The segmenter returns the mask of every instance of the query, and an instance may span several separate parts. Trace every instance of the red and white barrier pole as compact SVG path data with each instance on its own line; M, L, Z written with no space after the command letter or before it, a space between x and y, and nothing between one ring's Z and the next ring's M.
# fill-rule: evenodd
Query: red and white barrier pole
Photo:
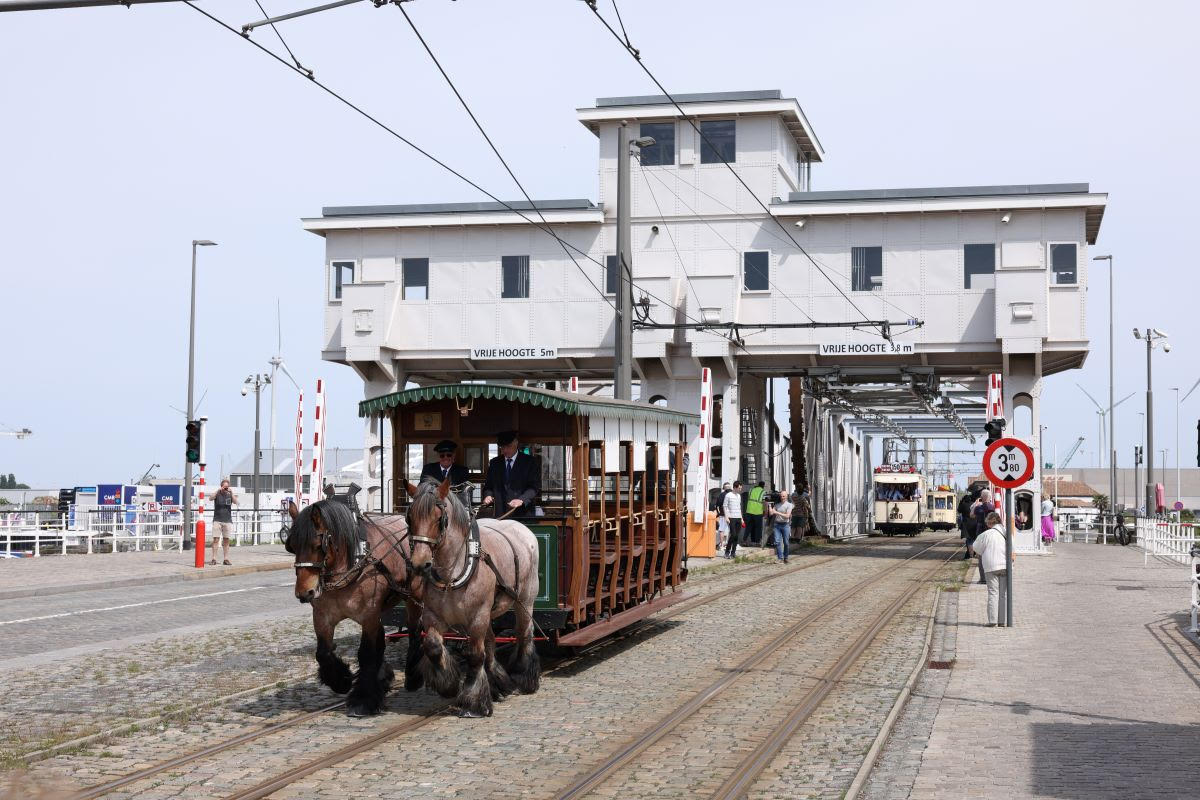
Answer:
M205 542L206 527L204 519L205 483L205 463L199 463L198 492L198 506L195 527L195 567L200 569L204 567L206 549Z
M297 507L303 506L303 394L301 390L299 397L295 433L294 476L294 496Z
M697 462L697 470L695 488L695 498L692 509L694 522L700 523L705 521L708 509L708 479L711 468L709 461L711 446L710 436L712 416L713 391L710 368L702 368L701 375L700 404L700 421L698 435L696 440Z
M325 398L323 381L318 378L314 409L314 430L312 460L312 467L310 477L310 502L314 503L324 499L323 470L324 466L325 438Z

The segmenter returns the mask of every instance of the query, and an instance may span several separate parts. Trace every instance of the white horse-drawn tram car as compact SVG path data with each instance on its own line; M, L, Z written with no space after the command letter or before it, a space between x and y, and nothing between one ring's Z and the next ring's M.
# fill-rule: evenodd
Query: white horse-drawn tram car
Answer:
M422 464L437 461L433 447L446 439L457 444L456 462L466 468L467 478L458 487L458 497L483 520L497 511L479 505L489 461L498 452L497 432L516 431L519 449L534 459L540 480L538 495L517 518L537 537L539 590L532 613L539 629L555 646L576 647L603 637L684 598L681 587L686 578L686 493L683 461L687 445L687 426L698 424L698 416L653 405L521 386L489 384L448 384L408 389L361 402L360 416L384 416L391 424L392 510L404 514L410 503L407 482L416 482ZM392 614L386 619L401 624L403 617ZM496 629L504 629L506 619L497 620Z
M875 468L873 477L874 491L874 529L886 535L906 534L914 537L926 527L927 512L924 500L925 490L925 479L912 464L886 464Z

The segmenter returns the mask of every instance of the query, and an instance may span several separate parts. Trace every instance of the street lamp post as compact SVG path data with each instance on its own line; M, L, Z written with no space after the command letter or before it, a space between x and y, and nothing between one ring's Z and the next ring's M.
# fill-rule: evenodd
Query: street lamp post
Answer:
M1176 501L1182 501L1181 488L1180 469L1179 452L1180 454L1179 434L1180 387L1171 387L1176 394L1175 436L1175 450L1176 472L1177 484L1176 497Z
M1155 486L1153 452L1153 402L1152 379L1152 351L1161 340L1168 338L1168 334L1157 329L1150 327L1144 331L1134 328L1134 338L1145 339L1147 347L1146 436L1146 448L1145 452L1146 464L1146 512L1149 516L1155 508ZM1170 344L1162 341L1163 351L1170 352Z
M1114 325L1113 304L1114 284L1113 259L1111 255L1094 256L1093 261L1107 261L1109 268L1109 404L1108 412L1109 434L1108 440L1109 460L1110 503L1115 510L1116 485L1117 481L1115 439L1115 423L1113 411L1114 403Z
M268 374L252 374L246 378L241 391L244 397L252 388L255 396L255 420L253 466L253 503L254 513L253 532L258 533L259 515L261 440L261 423L260 402L261 390L272 383ZM274 475L272 475L272 491L274 488Z
M196 291L197 261L197 246L213 246L217 244L209 240L192 240L191 277L189 328L188 372L187 395L187 421L192 422L194 411L194 365L195 343ZM193 476L192 463L185 459L185 488L182 502L184 510L184 533L189 539L193 537L191 504L192 500Z

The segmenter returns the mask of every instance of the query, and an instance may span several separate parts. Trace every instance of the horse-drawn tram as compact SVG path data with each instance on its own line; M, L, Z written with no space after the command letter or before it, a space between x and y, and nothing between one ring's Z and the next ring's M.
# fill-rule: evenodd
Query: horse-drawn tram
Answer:
M383 416L391 423L392 512L408 514L421 465L436 461L434 447L455 444L455 461L466 473L454 487L458 498L478 516L478 525L488 527L487 517L509 516L532 530L538 544L538 590L533 609L534 622L552 643L569 647L587 644L684 598L680 588L686 577L686 493L684 463L688 425L698 425L698 416L658 406L520 386L489 384L455 384L420 387L362 401L359 416ZM488 462L498 453L498 432L532 460L537 487L526 504L511 511L496 498L486 506Z

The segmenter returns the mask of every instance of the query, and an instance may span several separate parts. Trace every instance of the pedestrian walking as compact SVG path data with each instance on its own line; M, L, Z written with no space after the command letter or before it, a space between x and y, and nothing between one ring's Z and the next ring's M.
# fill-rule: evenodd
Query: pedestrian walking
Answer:
M232 565L229 557L230 541L234 533L232 514L232 506L238 504L227 479L221 481L220 487L213 497L214 515L214 528L212 542L212 556L209 565L217 565L218 544L223 545L223 565Z
M741 535L743 522L742 501L742 485L740 481L735 481L730 492L726 494L723 504L724 515L728 523L729 533L724 553L724 557L728 559L734 558Z
M716 548L717 552L723 552L728 540L729 532L729 522L724 513L724 502L726 497L731 491L731 483L725 482L722 486L720 493L716 502L717 522L717 537Z
M991 490L987 489L982 489L978 499L973 503L971 512L975 525L975 536L968 539L968 547L971 547L978 535L982 534L988 527L986 521L987 515L996 512L995 506L992 502ZM982 584L986 582L982 562L979 563L979 578L978 582Z
M1050 498L1047 497L1043 499L1041 506L1041 533L1043 542L1048 544L1056 540L1056 535L1053 517L1054 505Z
M1006 540L999 513L991 512L985 516L986 529L975 539L972 548L980 558L981 568L986 576L988 627L1004 626L1007 622L1007 572L1010 565L1006 557Z
M971 514L971 508L976 497L969 492L964 493L958 504L957 511L960 537L969 546L964 554L964 560L969 560L970 556L969 543L973 538L975 529L974 520Z
M779 502L774 503L771 509L771 518L773 523L777 561L786 564L788 562L791 515L795 505L787 496L781 496Z
M764 507L765 483L761 481L749 491L745 501L744 514L744 522L746 533L746 542L757 546L762 543Z

